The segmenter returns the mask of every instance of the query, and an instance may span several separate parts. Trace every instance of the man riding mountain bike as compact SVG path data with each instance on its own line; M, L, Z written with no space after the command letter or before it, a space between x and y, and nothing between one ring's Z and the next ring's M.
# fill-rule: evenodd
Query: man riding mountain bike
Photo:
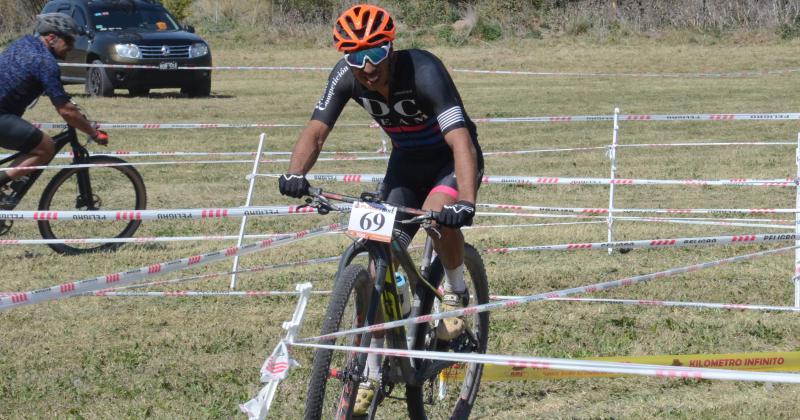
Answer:
M14 181L33 171L33 169L13 169L19 166L36 166L48 164L55 154L53 138L21 118L27 108L42 94L47 95L59 114L69 125L86 133L99 144L107 144L109 135L96 129L81 113L64 89L60 78L61 74L56 58L63 58L72 49L76 37L83 34L84 30L70 16L60 13L50 13L37 16L35 35L25 36L16 41L0 54L0 96L0 147L23 152L12 164L10 170L0 172L0 186L6 191L0 195L0 209L11 209L18 203Z
M334 25L333 34L336 47L344 56L330 74L327 86L308 123L295 144L288 170L279 180L280 193L291 197L300 198L308 193L309 184L305 177L315 163L324 143L347 102L351 99L362 106L391 138L393 146L383 184L383 198L389 203L439 212L437 232L431 235L435 249L445 269L442 311L468 306L469 295L464 278L464 238L459 227L471 224L475 211L476 197L483 171L483 158L477 139L476 127L465 112L461 98L446 68L438 58L429 52L415 49L394 51L392 43L395 39L396 29L393 19L385 9L371 5L355 5L341 14ZM440 340L450 340L459 336L466 326L462 318L446 319L437 326L436 335ZM371 384L365 383L359 391L354 414L365 414L373 395ZM373 383L379 380L381 357L370 354L367 360L367 375ZM417 224L400 226L409 244L418 228ZM384 347L384 337L376 334L371 341L371 347Z

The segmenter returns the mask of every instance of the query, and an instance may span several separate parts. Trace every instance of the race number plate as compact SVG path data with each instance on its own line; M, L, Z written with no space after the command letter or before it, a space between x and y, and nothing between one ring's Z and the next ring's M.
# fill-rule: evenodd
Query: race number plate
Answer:
M159 66L159 70L177 70L178 68L178 63L175 61L166 61L164 62L160 62L158 68Z
M357 202L353 203L347 233L353 236L383 242L391 242L391 238L397 210L395 207L384 204L376 204L361 202Z

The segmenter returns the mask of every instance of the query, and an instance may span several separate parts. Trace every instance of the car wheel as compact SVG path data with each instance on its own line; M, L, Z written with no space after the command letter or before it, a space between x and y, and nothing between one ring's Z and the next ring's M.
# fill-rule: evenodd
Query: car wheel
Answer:
M186 95L190 97L206 97L210 96L211 92L211 81L210 79L202 81L194 85L188 86L181 88L181 93Z
M90 67L88 70L88 74L86 80L86 93L92 96L101 96L105 97L110 96L114 93L114 88L104 68L96 67ZM99 60L94 60L91 64L104 64Z
M128 89L130 96L135 97L137 97L148 96L150 92L150 88L130 88L132 89Z

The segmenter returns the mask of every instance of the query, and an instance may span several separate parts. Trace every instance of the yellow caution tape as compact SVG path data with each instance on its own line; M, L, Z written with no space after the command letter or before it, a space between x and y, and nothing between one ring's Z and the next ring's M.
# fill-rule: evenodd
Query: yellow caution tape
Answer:
M678 366L753 371L800 371L800 352L766 352L764 353L707 354L681 355L636 356L624 357L596 357L579 360L590 360L670 366ZM544 369L536 368L503 366L486 364L484 368L482 381L491 381L532 380L551 379L624 376L619 374ZM459 363L445 370L440 375L440 379L454 382L463 380L463 376L466 368L465 364Z

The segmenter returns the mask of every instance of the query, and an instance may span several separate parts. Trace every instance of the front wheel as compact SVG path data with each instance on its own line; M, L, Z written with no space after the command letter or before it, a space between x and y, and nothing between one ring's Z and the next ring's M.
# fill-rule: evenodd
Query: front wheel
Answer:
M445 394L441 402L438 396L428 395L428 400L438 400L431 404L425 404L425 387L406 386L406 400L409 418L415 419L436 418L464 419L468 418L477 397L484 364L468 363L455 365L452 370L446 370L438 378L448 378L444 383L432 382L439 385L439 389L428 388L427 390ZM465 244L464 263L466 268L464 274L470 294L470 307L489 303L488 281L483 262L477 250L469 244ZM476 341L471 351L478 353L486 353L489 329L489 312L481 312L464 319L475 336ZM423 346L415 348L418 350L439 351L448 351L439 340L431 339ZM441 261L437 259L432 264L430 278L436 285L443 275ZM433 325L421 324L418 337L433 329ZM432 301L422 302L423 310L431 311ZM459 381L452 380L456 368L459 373Z
M366 360L365 355L322 349L317 349L314 356L313 365L307 393L305 419L347 419L351 417L359 384L353 377L359 377L363 372ZM321 335L338 332L343 323L347 329L361 327L364 323L372 287L367 269L360 265L349 265L338 274L323 322ZM323 342L321 344L359 346L362 342L362 335L354 335Z
M132 166L102 166L102 165L126 163L122 159L103 156L93 156L80 163L95 165L89 168L71 168L60 170L45 188L39 203L38 209L48 211L85 211L142 210L146 208L146 189L141 175ZM38 220L38 226L42 237L46 239L121 238L132 237L142 221L124 217L120 218L88 215L66 220ZM56 252L70 255L117 249L122 243L87 243L79 241L72 241L68 243L48 244Z

